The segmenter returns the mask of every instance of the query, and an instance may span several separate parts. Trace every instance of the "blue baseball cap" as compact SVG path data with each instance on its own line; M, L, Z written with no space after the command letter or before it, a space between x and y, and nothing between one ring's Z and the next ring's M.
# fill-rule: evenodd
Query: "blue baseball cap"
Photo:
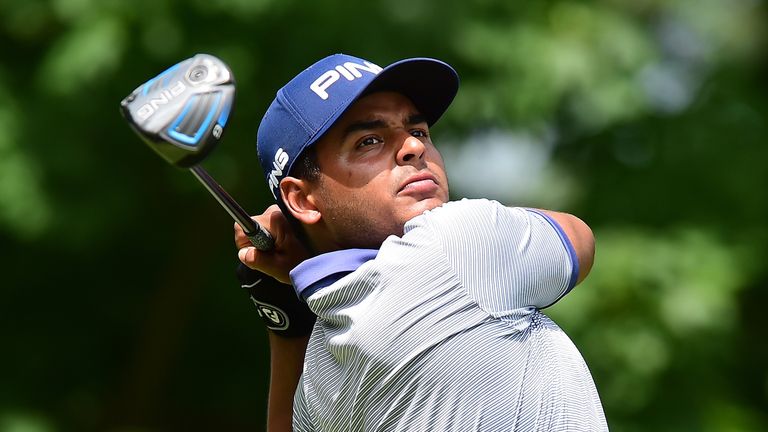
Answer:
M427 58L412 58L399 61L383 68L363 59L343 54L335 54L318 61L300 73L279 90L260 123L257 138L257 150L259 159L271 192L280 206L284 205L280 197L279 182L290 173L295 161L305 149L319 140L357 99L368 94L379 91L396 91L409 98L431 126L441 117L456 95L459 82L458 74L450 65L438 60Z

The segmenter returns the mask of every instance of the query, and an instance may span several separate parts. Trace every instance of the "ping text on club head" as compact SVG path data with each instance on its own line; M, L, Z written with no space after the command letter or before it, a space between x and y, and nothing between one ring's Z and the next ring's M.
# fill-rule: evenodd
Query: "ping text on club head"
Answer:
M150 117L156 112L160 106L168 104L175 98L181 94L186 90L186 86L181 79L169 87L161 91L156 97L152 97L149 101L143 104L136 112L137 115L141 121L147 120Z

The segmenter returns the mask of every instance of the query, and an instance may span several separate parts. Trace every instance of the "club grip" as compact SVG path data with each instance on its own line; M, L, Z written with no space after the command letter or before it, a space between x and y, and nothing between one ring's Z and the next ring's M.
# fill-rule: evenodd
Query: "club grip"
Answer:
M247 219L252 222L252 226L246 227L241 225L243 228L245 233L253 245L257 250L266 251L273 249L274 245L274 240L271 234L264 228L262 226L251 219Z

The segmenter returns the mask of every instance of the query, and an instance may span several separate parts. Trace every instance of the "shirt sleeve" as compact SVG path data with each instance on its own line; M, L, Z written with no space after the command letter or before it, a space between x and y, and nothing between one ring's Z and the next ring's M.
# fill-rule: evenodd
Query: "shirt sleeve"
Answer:
M525 208L510 208L490 200L464 200L449 203L427 214L424 221L441 245L451 266L456 272L469 294L484 311L499 317L519 313L520 309L543 308L552 305L573 288L578 277L578 262L572 245L556 221L539 211Z

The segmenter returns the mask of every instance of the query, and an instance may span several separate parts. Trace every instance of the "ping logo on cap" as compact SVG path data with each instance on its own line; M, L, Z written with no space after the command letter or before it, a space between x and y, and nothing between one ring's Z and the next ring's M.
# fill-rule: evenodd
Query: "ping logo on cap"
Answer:
M337 65L334 69L328 70L321 75L310 85L310 89L322 99L324 100L328 99L329 95L327 91L329 87L341 78L342 76L349 81L352 81L363 76L361 71L365 71L370 73L376 75L383 69L379 66L364 60L362 64L351 62L346 62L341 65Z
M279 181L278 177L283 176L285 167L289 161L290 157L282 148L278 148L275 154L273 162L273 168L269 174L268 178L268 182L273 195L276 199L276 191L279 186Z

